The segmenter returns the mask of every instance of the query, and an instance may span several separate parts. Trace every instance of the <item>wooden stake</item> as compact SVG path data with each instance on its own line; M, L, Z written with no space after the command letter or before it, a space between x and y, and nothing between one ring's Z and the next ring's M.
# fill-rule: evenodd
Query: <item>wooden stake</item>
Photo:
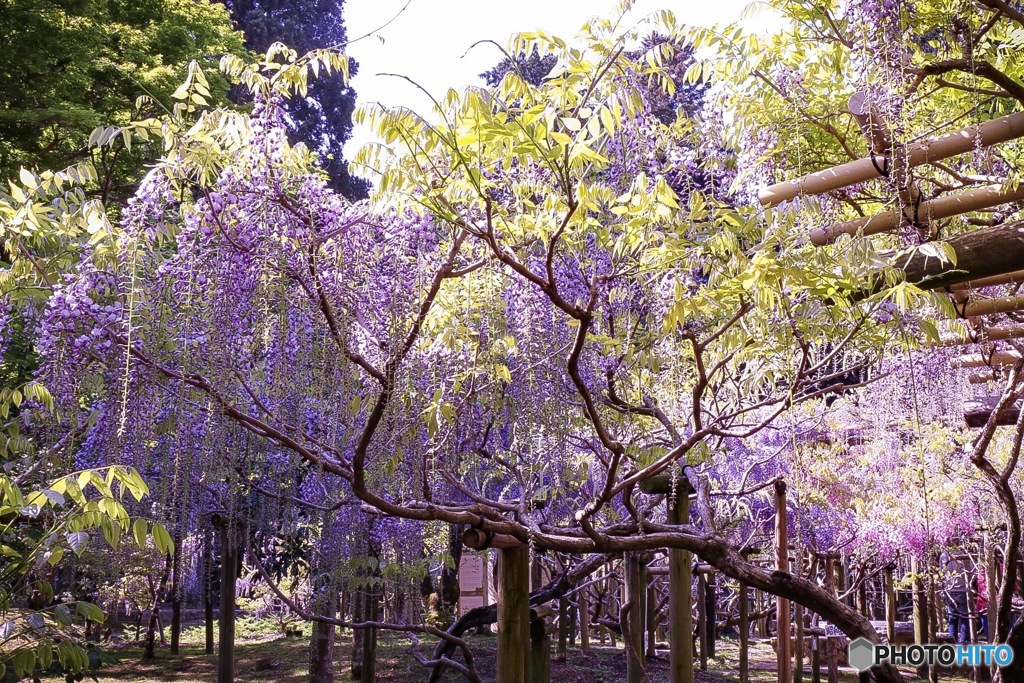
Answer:
M777 636L778 646L777 650L778 678L779 683L790 683L792 679L791 644L790 639L790 603L786 598L777 597ZM776 539L777 569L789 574L786 490L786 483L780 480L775 482L776 532Z
M978 146L989 146L1024 136L1024 111L1013 114L927 140L906 147L907 169L970 152ZM759 201L763 206L770 207L802 195L820 194L880 177L880 169L886 168L887 162L883 155L874 156L839 165L798 179L773 185L759 192Z
M530 632L529 581L530 567L528 546L501 549L498 570L498 592L497 683L526 683L530 648Z
M692 592L692 554L688 551L671 548L668 552L669 558L669 601L670 683L694 683L693 656ZM668 502L667 523L671 525L689 524L689 485L681 483Z
M906 214L903 209L896 209L836 224L830 227L812 230L810 234L811 242L817 246L821 246L832 243L842 235L873 235L893 230L906 223L916 220L920 223L926 221L932 221L992 207L1019 200L1024 198L1024 183L1016 187L997 185L966 191L920 203L915 210L907 209L910 215Z

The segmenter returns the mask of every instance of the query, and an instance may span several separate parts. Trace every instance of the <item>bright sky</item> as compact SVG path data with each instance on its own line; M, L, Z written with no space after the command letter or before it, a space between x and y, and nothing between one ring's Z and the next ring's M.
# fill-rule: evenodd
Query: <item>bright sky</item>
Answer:
M473 43L490 38L504 46L512 33L541 29L570 40L586 20L597 13L611 14L616 0L410 0L408 7L383 29L349 46L347 52L359 62L359 74L351 81L360 103L375 102L390 106L406 106L425 114L430 113L430 101L409 82L380 73L396 73L410 78L438 98L449 88L484 84L478 75L500 61L501 55L493 45L479 45L462 58ZM628 27L654 10L671 9L680 23L708 26L736 21L751 0L637 0ZM398 14L408 0L346 0L344 10L347 33L351 39L373 32ZM357 127L346 147L346 157L351 159L357 149L371 138L368 132Z

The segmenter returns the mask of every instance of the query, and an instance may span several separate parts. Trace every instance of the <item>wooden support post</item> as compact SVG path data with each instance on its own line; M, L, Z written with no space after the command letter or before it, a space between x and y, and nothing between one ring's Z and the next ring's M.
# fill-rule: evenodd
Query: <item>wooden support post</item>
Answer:
M669 603L670 683L694 683L693 656L692 591L692 554L688 551L677 549L669 549ZM689 524L689 486L681 482L668 500L668 525Z
M777 597L777 653L778 679L779 683L790 683L792 679L792 673L790 628L791 624L790 613L790 603L786 598ZM776 558L778 571L789 573L787 519L786 483L780 480L775 482L776 534Z
M203 532L203 552L201 565L202 572L205 631L205 654L209 655L214 653L214 615L212 582L213 572L213 549L214 539L211 531L208 526Z
M913 619L914 623L914 636L916 644L926 644L928 639L928 614L924 583L919 560L912 555L911 560L911 571L913 575L912 584Z
M803 606L799 604L795 604L793 611L793 615L795 623L794 656L794 674L793 679L794 683L803 683L804 653L803 641L804 639L804 624L803 626L804 613Z
M530 649L531 653L530 674L531 683L550 683L550 676L551 666L550 659L551 641L546 622L544 618L537 618L530 623Z
M812 640L811 663L811 677L812 683L821 683L821 654L822 640L819 636L815 635Z
M626 612L625 619L619 619L623 627L622 635L626 652L627 676L628 683L643 683L646 677L644 666L644 650L643 597L646 592L642 584L642 565L639 553L633 552L623 553L625 598L622 606Z
M653 578L649 576L646 591L646 615L645 620L647 628L646 656L651 657L656 656L657 631L658 627L657 610L658 597Z
M356 635L362 640L360 675L360 683L375 683L376 675L377 628L372 628L359 629ZM364 589L362 621L377 621L379 617L380 601L381 595L377 592L378 588L372 584Z
M795 635L793 651L794 655L794 683L803 683L804 651L804 610L802 605L796 604L793 608L795 624ZM797 576L804 576L804 550L798 539L795 544L795 555L794 568Z
M739 673L740 683L749 683L749 612L748 587L745 583L741 582L739 584Z
M567 653L567 645L569 626L568 601L563 595L558 602L558 632L557 659L562 662L566 661Z
M998 611L998 567L996 559L996 544L991 536L986 532L984 539L986 590L987 594L988 642L993 643L997 641L995 637Z
M577 641L578 617L578 606L576 603L570 602L568 612L568 636L569 646L575 646Z
M577 599L578 603L578 619L580 634L580 643L581 651L586 654L590 654L590 610L588 588L584 588L579 590Z
M883 575L885 599L886 627L887 640L889 644L895 644L896 596L894 588L894 564L889 564L885 569Z
M702 572L698 573L697 588L698 630L699 657L701 670L706 672L708 665L708 641L707 596L707 583L706 574Z
M838 683L838 658L836 650L836 645L833 638L825 637L826 659L828 670L828 683ZM836 580L836 564L837 554L830 553L826 556L825 567L824 589L827 594L833 597L837 597Z
M706 632L708 645L707 648L708 657L713 658L716 656L717 639L717 588L716 577L714 571L709 571L702 575L706 576L705 591L705 610Z
M501 549L498 567L498 621L496 683L527 683L528 660L530 651L529 577L530 573L529 548L524 546Z
M242 527L237 521L229 519L226 514L216 513L210 518L214 526L220 528L222 550L221 573L217 683L234 683L235 660L234 656L235 644L235 608L236 604L235 586L238 564L238 545Z

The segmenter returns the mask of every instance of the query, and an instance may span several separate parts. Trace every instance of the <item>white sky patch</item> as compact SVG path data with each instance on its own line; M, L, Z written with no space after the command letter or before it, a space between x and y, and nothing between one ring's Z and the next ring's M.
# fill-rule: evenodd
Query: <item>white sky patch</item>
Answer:
M493 40L504 47L512 34L540 29L570 41L587 19L598 13L610 16L614 9L614 0L595 2L577 0L412 0L404 11L398 14L407 0L346 0L344 7L346 30L350 40L374 31L372 36L354 42L346 51L359 62L359 72L352 82L359 104L375 102L388 106L405 106L427 116L430 112L432 101L412 84L400 77L380 75L390 73L406 76L439 100L448 89L484 84L478 75L498 63L503 56L494 45L482 44L470 49L479 40ZM653 11L671 9L679 23L701 26L724 25L738 20L751 0L637 0L623 25L628 29ZM357 125L345 148L346 158L351 159L360 146L375 138L369 130ZM763 28L771 20L768 9L745 21L749 28ZM394 18L392 22L380 30L376 29Z

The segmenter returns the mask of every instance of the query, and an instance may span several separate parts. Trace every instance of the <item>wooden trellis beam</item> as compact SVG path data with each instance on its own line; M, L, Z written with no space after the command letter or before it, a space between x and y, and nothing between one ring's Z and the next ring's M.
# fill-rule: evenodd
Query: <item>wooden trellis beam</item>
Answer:
M967 403L965 407L965 420L969 428L980 428L984 427L998 403L998 399L993 397ZM1004 426L1011 426L1015 424L1020 415L1021 403L1017 402L1008 407L997 416L997 425Z
M979 146L986 147L1024 136L1024 111L988 121L984 123L945 134L907 147L905 156L908 169L970 152ZM882 177L881 171L889 167L885 154L874 154L866 158L853 161L793 180L773 185L759 192L759 202L767 208L802 195L820 194L858 183Z
M1024 262L1024 220L955 236L944 241L956 255L956 264L941 261L933 256L928 256L919 250L904 263L900 263L906 279L924 289L934 289L945 287L956 292L1018 281L1024 274L1019 268Z
M853 235L859 234L872 235L893 230L913 219L921 224L961 214L997 206L1010 202L1024 199L1024 183L1014 187L1000 184L941 197L920 203L913 211L913 215L907 216L903 209L894 209L877 214L839 223L829 227L813 229L810 234L811 242L818 246L830 244L844 234Z

